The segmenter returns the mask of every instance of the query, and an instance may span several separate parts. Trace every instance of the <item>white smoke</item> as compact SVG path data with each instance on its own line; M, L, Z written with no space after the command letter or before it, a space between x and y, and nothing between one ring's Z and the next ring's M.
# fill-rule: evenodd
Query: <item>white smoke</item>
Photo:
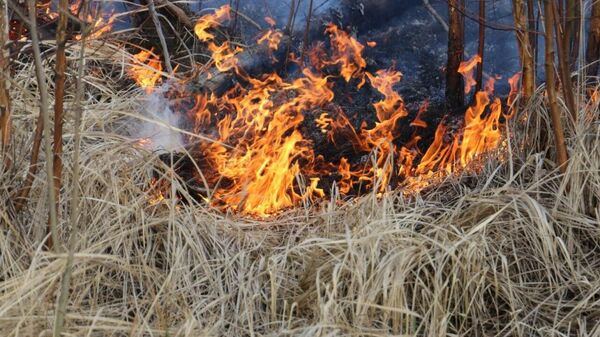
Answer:
M141 111L142 119L134 135L142 146L153 151L174 151L183 147L183 140L178 130L179 124L179 118L171 109L166 98L164 98L163 93L165 88L156 88L152 93L147 94L142 105L144 111Z

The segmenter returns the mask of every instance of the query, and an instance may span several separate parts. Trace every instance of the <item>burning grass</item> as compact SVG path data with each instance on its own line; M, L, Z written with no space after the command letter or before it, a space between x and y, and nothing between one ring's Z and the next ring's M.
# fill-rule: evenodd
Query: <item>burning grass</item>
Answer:
M319 336L342 335L383 336L387 335L596 336L600 333L600 130L597 101L581 109L578 125L567 123L572 164L562 178L544 154L551 148L551 137L541 137L550 127L541 89L505 132L511 134L502 153L478 160L478 174L466 172L445 177L423 195L405 198L400 190L378 196L375 192L350 201L336 200L336 195L316 206L300 206L260 221L220 212L202 203L181 204L175 196L187 196L186 188L156 153L150 153L122 134L136 121L137 99L145 94L135 85L123 89L118 75L130 67L117 61L134 59L106 43L90 52L83 129L78 227L70 295L66 309L66 333L75 336ZM46 336L54 321L56 300L67 255L43 251L47 212L45 179L36 179L26 209L13 219L6 208L0 208L0 332L1 336ZM22 64L12 81L15 133L11 154L14 166L0 177L0 201L5 205L25 173L37 106L32 64ZM72 173L72 117L66 116L64 193L61 199L60 236L67 243L71 225L66 223ZM158 176L171 183L160 199L150 187Z

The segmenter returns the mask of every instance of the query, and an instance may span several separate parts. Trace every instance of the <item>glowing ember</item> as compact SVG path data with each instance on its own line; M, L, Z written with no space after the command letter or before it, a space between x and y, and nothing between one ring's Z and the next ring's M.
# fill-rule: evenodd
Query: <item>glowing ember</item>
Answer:
M432 144L422 152L420 131L429 127L423 118L429 109L429 101L424 101L413 119L404 121L410 114L395 87L402 81L402 74L394 69L383 69L372 72L366 71L367 64L362 54L365 46L331 23L325 28L330 40L329 48L319 41L306 53L308 60L303 69L289 80L275 73L252 77L240 68L239 55L245 50L227 41L219 42L215 35L230 16L230 6L224 6L213 13L200 18L194 29L199 40L205 43L212 56L210 63L221 72L233 72L242 80L224 94L206 93L197 95L195 106L187 112L194 125L194 132L210 136L215 142L194 142L194 149L207 171L201 178L211 189L209 202L215 207L237 211L249 215L263 217L297 205L322 199L334 181L342 196L356 195L369 190L381 193L402 183L411 193L428 186L430 179L462 170L485 153L498 148L502 139L501 121L511 116L503 115L500 99L491 99L495 79L490 79L484 91L475 93L475 104L467 109L460 132L454 132L444 121L438 125ZM360 127L355 126L342 108L335 103L335 86L350 82L359 90L372 90L378 97L370 103L377 119L368 122L364 118ZM150 90L160 78L160 60L150 52L142 52L135 57L139 64L129 72L141 86ZM307 122L318 128L320 136L333 149L346 149L328 159L316 149L315 140L304 136ZM281 41L281 33L271 28L259 36L258 42L276 51ZM469 93L475 84L471 73L482 58L477 56L460 66L466 81L465 91ZM409 140L399 145L401 123L412 126L413 133ZM306 60L289 57L300 65ZM275 22L266 17L267 24L274 26ZM376 43L366 43L372 48Z

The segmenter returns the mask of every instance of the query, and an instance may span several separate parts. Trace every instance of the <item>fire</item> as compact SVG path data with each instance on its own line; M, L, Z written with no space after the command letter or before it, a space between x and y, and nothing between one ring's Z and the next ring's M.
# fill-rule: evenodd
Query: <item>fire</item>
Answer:
M94 10L98 12L92 15L93 14L84 15L81 10L82 0L77 0L69 4L68 8L71 15L78 17L80 20L93 27L90 34L89 39L97 39L112 31L112 27L117 17L111 13L105 16L102 15L102 4ZM56 8L56 3L51 1L37 3L38 13L51 20L56 20L59 16L58 8ZM74 40L81 40L81 34L74 34Z
M500 119L502 115L501 103L499 99L495 99L491 104L488 95L484 90L476 94L475 105L468 108L465 114L463 131L461 135L456 135L451 143L445 143L444 139L446 135L447 127L443 122L436 130L434 141L422 158L416 170L416 175L428 174L436 170L444 170L449 173L465 167L480 155L489 151L497 148L501 139ZM490 110L489 115L484 117L487 107Z
M279 45L283 36L282 32L271 29L268 30L262 34L257 41L258 45L266 42L271 50L277 50L279 47Z
M473 85L474 87L477 83L473 76L474 71L476 66L482 62L481 55L475 55L469 60L461 63L459 67L458 72L464 77L465 81L465 93L467 94L471 92Z
M376 111L378 120L383 122L392 118L400 118L408 115L407 111L404 108L404 103L402 98L392 87L401 81L402 75L400 72L388 70L378 70L375 77L369 73L366 74L369 79L372 86L385 96L384 100L378 102L373 104Z
M145 89L148 93L153 91L156 84L161 79L162 65L159 56L150 51L143 50L133 56L134 64L129 69L129 73L139 86Z
M330 36L333 53L331 64L339 64L341 67L340 73L345 80L349 82L351 78L362 78L364 68L366 68L366 62L362 56L362 53L364 49L363 45L344 31L340 30L335 24L328 24L326 31Z
M429 108L429 104L430 104L428 100L425 100L421 105L414 120L412 121L410 125L414 127L426 128L427 127L427 123L422 119L424 114L426 113Z
M112 15L108 17L108 19L101 17L97 19L90 15L89 14L85 21L93 25L93 28L88 38L91 39L97 39L112 31L112 27L115 21L116 16ZM74 36L76 40L80 40L82 36L78 34Z
M329 114L325 112L320 115L318 119L315 120L316 125L320 128L322 133L327 133L330 126L334 121L329 115Z
M219 25L230 18L230 5L225 5L217 10L214 14L206 15L199 19L195 26L194 31L199 40L203 42L213 41L215 36L209 32L209 30Z
M508 97L507 104L510 106L512 106L518 95L519 91L519 82L521 78L521 72L516 73L516 74L509 78L508 82L510 86L510 92Z
M411 114L397 90L403 75L394 69L367 71L367 63L363 56L364 45L332 23L325 30L330 40L330 49L322 42L316 43L306 54L308 60L296 60L302 71L287 78L275 72L256 77L248 75L241 67L237 56L245 51L226 40L221 42L217 37L221 25L230 18L230 6L225 6L199 19L195 27L195 32L199 40L205 43L212 56L210 64L221 72L233 72L240 80L224 94L204 93L197 95L192 109L185 108L194 125L194 132L210 136L215 142L194 142L194 152L198 154L206 181L212 190L205 199L213 206L259 217L269 216L287 208L322 199L334 181L342 196L355 195L371 190L379 194L402 183L412 193L427 186L429 178L459 172L486 153L497 149L502 140L502 124L509 116L503 114L501 100L492 98L494 79L487 83L485 91L475 93L475 103L466 110L459 132L454 132L446 120L438 124L432 144L425 148L419 132L430 127L426 121L429 102L424 101L413 119L406 119ZM336 84L354 81L358 90L371 90L378 96L372 100L370 106L376 118L357 126L336 101ZM160 59L150 52L141 52L135 56L139 66L134 66L130 73L142 87L150 91L160 78ZM267 44L271 50L278 49L282 34L272 28L259 35L258 43ZM477 56L461 65L461 73L467 78L465 91L469 93L474 85L472 75L474 67L482 60ZM334 153L327 156L319 150L315 140L304 135L308 123L317 128L321 139ZM402 125L412 128L410 140L399 143Z

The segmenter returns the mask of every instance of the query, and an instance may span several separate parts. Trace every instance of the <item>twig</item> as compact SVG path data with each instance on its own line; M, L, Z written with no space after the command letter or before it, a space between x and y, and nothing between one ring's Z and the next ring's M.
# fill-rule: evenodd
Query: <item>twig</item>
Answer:
M41 57L40 43L37 26L35 21L36 15L36 0L28 0L29 14L31 24L30 28L37 80L40 94L40 113L43 119L43 131L45 143L45 149L47 181L47 185L49 212L49 227L51 235L47 243L48 249L57 248L54 244L58 244L57 219L56 210L54 206L55 202L55 196L52 188L54 175L53 170L53 166L50 161L52 157L52 136L50 128L50 118L48 108L49 103L47 85Z
M163 33L160 21L157 15L156 10L154 3L154 0L148 0L148 6L151 17L155 26L155 28L159 37L164 58L164 63L170 75L173 73L173 68L171 64L171 59L168 51L168 47Z
M186 14L184 10L179 7L168 0L156 0L156 4L159 6L165 6L169 12L175 16L187 29L194 30L194 24L187 14Z
M430 0L423 0L423 3L432 16L437 20L447 33L449 31L449 27L445 20L444 19L431 5L429 1Z

